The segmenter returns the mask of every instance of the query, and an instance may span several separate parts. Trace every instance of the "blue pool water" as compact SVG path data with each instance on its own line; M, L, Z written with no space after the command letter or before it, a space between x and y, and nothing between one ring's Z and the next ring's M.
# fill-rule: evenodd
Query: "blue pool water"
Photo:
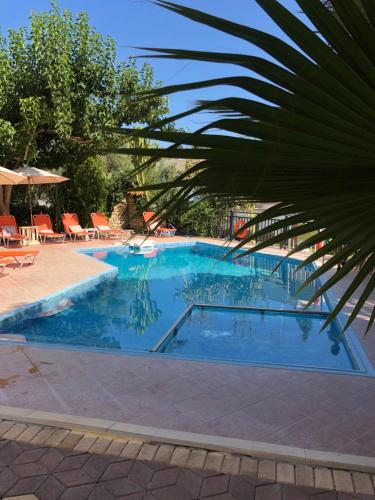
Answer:
M125 247L90 252L92 256L118 268L117 277L78 297L73 297L67 308L50 317L27 316L0 325L0 334L17 336L27 342L119 351L147 352L152 349L185 309L193 303L261 307L283 309L301 309L315 290L315 284L310 285L298 296L297 291L301 283L313 270L296 271L299 261L291 259L283 262L274 274L273 269L280 261L278 257L258 254L238 259L224 258L225 249L218 246L199 243L170 248L164 245L147 256L130 254ZM177 340L190 340L177 346L172 343L164 350L171 355L190 356L268 363L295 364L301 366L325 366L350 370L355 368L339 331L318 333L321 326L322 317L311 318L275 316L259 317L218 311L208 315L204 322L193 314L189 323L179 333ZM319 301L310 308L318 311L325 310L326 306ZM230 332L210 336L207 331Z
M320 368L340 370L356 370L357 366L349 351L345 342L336 325L332 323L324 334L319 334L326 317L321 314L280 313L218 308L194 307L191 313L186 315L186 317L175 333L160 347L161 351L175 356L194 357L204 357L205 353L210 353L210 358L218 360L224 359L239 362L251 362L263 364L281 364L296 367L316 367L318 362Z

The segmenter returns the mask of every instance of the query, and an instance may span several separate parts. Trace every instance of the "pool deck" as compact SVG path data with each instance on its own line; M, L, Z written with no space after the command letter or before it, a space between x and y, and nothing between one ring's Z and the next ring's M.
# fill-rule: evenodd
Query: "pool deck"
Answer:
M183 431L253 440L298 447L375 457L375 378L293 370L155 358L144 356L117 355L59 349L2 345L0 349L0 405L4 405L106 419ZM75 252L77 248L111 246L111 243L94 242L55 244L39 246L40 253L34 265L7 271L0 279L0 314L31 303L108 269L108 265ZM371 362L375 365L375 327L363 339L363 331L375 299L371 299L363 312L353 326ZM349 313L353 306L351 301L344 312ZM273 248L269 253L284 254ZM335 291L338 297L342 288L337 287ZM173 238L173 241L187 241L182 238Z

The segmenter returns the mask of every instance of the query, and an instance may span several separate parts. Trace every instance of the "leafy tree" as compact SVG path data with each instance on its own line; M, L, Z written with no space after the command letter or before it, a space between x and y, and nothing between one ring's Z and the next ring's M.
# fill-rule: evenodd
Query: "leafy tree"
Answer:
M218 228L224 216L227 216L229 212L233 207L233 203L229 200L224 200L211 196L199 200L191 201L187 201L175 210L171 212L169 216L173 223L177 227L179 231L185 234L212 237L217 237ZM161 201L161 206L165 205L166 200L162 196Z
M111 154L105 155L106 168L108 183L108 188L106 208L107 213L111 213L115 205L124 199L124 193L125 193L134 187L131 178L131 172L135 169L130 156Z
M248 97L228 97L216 100L199 102L195 108L184 113L185 116L204 110L215 111L221 115L217 120L194 133L162 132L155 127L136 134L152 140L158 139L170 142L175 146L155 153L168 157L198 159L199 163L173 182L164 185L165 190L174 189L178 192L164 209L168 210L197 195L265 202L280 202L252 220L251 226L270 218L280 217L274 224L256 232L254 236L267 238L250 251L255 251L288 238L293 238L310 233L291 253L306 249L321 241L328 243L305 260L303 266L326 256L326 262L311 275L306 283L323 276L345 259L347 264L331 275L310 299L310 303L352 271L358 270L327 320L326 325L331 322L361 285L360 297L353 307L346 326L352 323L375 287L375 230L375 133L374 114L375 92L375 61L373 47L375 36L375 3L371 0L331 0L334 13L318 0L296 0L303 12L315 27L313 30L276 0L256 0L259 4L292 41L293 45L262 31L164 0L157 0L158 4L189 19L217 29L246 41L268 53L269 59L249 54L169 49L155 49L158 57L195 60L236 65L249 70L251 75L216 79L173 86L151 92L152 96L225 84L247 91ZM369 329L375 320L375 307L368 323ZM280 236L271 236L275 229L285 229ZM196 149L176 149L181 143ZM209 134L210 129L218 129L221 134Z
M57 1L52 1L50 12L31 13L30 26L8 31L7 36L0 36L0 163L10 168L16 167L25 162L46 168L60 168L68 165L74 183L76 175L72 165L83 164L88 157L96 154L99 149L117 144L117 139L105 132L104 127L153 123L167 112L167 99L162 96L156 96L150 101L141 101L133 96L138 92L152 89L155 85L151 65L145 64L138 70L134 58L117 64L115 43L110 37L106 38L89 26L88 14L80 13L75 19L70 11L60 11ZM12 188L0 186L0 213L8 213Z
M91 225L90 215L92 212L105 211L107 198L107 175L105 169L105 161L101 156L90 157L83 163L79 165L70 165L66 167L65 171L67 175L74 176L74 182L68 182L62 187L63 203L63 211L70 212L75 212L79 214L80 222L83 226Z

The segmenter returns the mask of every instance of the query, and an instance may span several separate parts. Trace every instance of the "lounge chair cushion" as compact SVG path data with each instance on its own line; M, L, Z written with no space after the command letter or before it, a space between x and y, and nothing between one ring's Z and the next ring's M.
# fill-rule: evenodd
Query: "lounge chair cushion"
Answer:
M106 231L110 230L110 227L106 225L98 225L97 228L99 231Z
M15 226L3 226L2 228L2 232L3 236L13 236L17 234L17 231Z
M159 223L159 221L158 220L154 220L156 221L147 224L149 229L152 231L155 231L156 230Z
M38 230L39 234L52 234L54 233L53 230L48 228L47 224L41 224L43 225L38 226Z
M82 232L83 230L81 226L82 225L76 224L78 225L73 225L69 226L69 228L73 233Z

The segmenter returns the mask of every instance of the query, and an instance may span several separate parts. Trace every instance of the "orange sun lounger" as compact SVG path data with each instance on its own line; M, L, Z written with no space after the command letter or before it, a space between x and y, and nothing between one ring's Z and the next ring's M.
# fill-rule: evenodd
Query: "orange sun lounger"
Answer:
M247 237L250 233L250 232L249 228L243 229L241 232L242 227L246 224L245 220L241 219L235 223L234 229L235 237L235 238L241 240Z
M159 237L164 236L168 237L169 236L174 236L176 232L176 228L172 224L168 224L168 226L158 226L160 221L154 218L156 213L152 211L143 212L143 218L146 226L147 234L152 233Z
M15 262L20 265L21 269L25 263L33 264L36 256L38 255L39 251L34 249L9 249L5 250L0 250L0 265L4 264L5 265ZM22 261L18 260L22 257ZM7 263L5 264L5 260Z
M108 238L112 238L114 239L129 236L134 232L130 230L116 229L110 228L108 219L105 214L101 213L91 213L91 217L94 228L98 231L99 237Z
M24 242L28 242L28 238L23 236L19 233L17 223L15 217L11 215L2 215L0 218L0 241L3 240L5 246L8 247L10 242L18 242L21 246Z
M15 261L11 258L0 258L0 275L3 274L4 270L6 266L13 263Z
M64 213L62 216L62 221L64 228L66 234L72 239L76 240L77 238L92 239L94 235L94 231L89 231L81 227L77 214L73 213Z
M65 233L58 233L54 232L51 219L48 214L38 214L33 216L33 220L34 226L38 227L38 231L39 239L45 244L47 239L55 241L55 240L59 240L64 243L65 239Z

